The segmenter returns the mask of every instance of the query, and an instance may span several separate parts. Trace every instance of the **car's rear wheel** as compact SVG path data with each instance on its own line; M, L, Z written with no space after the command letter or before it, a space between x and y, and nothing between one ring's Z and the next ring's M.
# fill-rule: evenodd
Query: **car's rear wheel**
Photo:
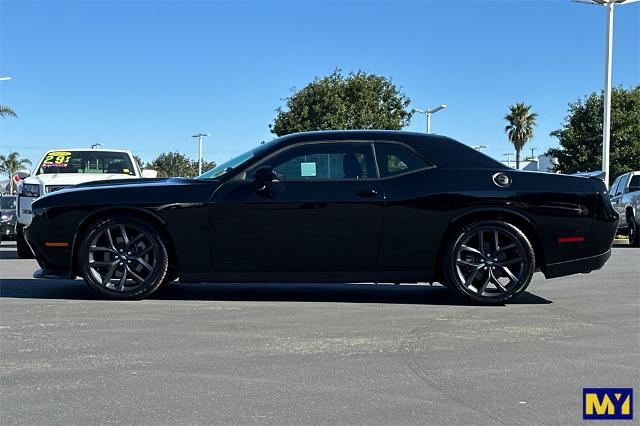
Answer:
M497 220L477 222L466 226L455 232L446 249L443 268L448 287L468 301L485 304L500 304L513 299L522 294L530 283L535 267L535 255L532 245L524 233L516 227L506 222Z
M628 232L629 245L633 247L640 247L640 236L638 232L638 226L633 216L629 215L626 219Z
M35 257L31 249L27 243L24 236L24 225L18 224L16 226L16 244L17 254L19 258L26 259L31 259Z
M141 299L151 294L163 283L168 269L168 257L166 248L158 232L147 224L137 219L129 217L117 217L103 220L90 227L82 241L78 258L81 275L89 286L105 296L116 299Z

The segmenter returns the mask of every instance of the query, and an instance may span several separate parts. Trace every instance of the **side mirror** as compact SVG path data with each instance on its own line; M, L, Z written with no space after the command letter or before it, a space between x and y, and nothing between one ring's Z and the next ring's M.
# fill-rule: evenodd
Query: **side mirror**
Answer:
M270 166L265 166L258 168L254 173L254 178L262 183L269 182L273 181L275 179L275 175L272 167Z
M141 173L142 178L156 178L158 173L156 170L148 169L143 169Z

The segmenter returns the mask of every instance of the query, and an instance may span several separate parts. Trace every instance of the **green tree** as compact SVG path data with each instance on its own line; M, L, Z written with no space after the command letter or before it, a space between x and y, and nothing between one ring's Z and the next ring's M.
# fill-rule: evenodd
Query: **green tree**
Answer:
M531 105L526 106L523 102L518 102L510 107L510 112L504 118L508 123L505 130L511 143L513 144L516 152L516 169L519 169L520 163L520 154L525 144L533 138L534 134L533 128L536 125L537 113L531 112Z
M8 176L10 181L9 184L9 191L11 194L15 193L13 176L19 171L25 169L32 164L30 160L26 159L21 159L19 152L11 152L8 156L0 155L0 173Z
M144 163L140 157L139 156L134 154L133 156L138 165L141 171L144 167Z
M8 106L4 105L0 105L0 117L4 117L8 116L17 117L17 115L13 109Z
M279 107L274 122L270 127L272 132L279 136L304 131L341 129L385 129L398 130L409 123L412 113L405 111L411 100L403 93L387 78L359 71L344 76L338 68L331 75L316 79L301 90L295 92L286 99L286 109Z
M154 160L146 165L147 168L155 170L158 172L158 177L195 177L198 173L198 161L189 158L183 154L176 152L171 152L167 153L163 153ZM203 172L215 167L215 162L209 162L203 161Z
M560 147L550 149L546 154L559 159L555 171L566 173L574 173L588 171L601 170L602 162L602 144L603 98L602 94L591 93L590 95L569 104L568 114L561 128L551 132L551 136L559 138ZM627 90L622 87L614 88L612 92L610 159L610 183L619 175L629 171L640 170L640 84Z

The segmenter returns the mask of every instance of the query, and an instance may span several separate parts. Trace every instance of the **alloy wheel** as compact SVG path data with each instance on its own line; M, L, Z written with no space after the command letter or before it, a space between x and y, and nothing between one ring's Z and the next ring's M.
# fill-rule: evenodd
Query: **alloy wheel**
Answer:
M455 273L466 290L478 296L491 298L501 296L518 287L527 274L528 262L524 248L515 235L505 230L497 228L482 228L477 230L464 238L457 248L455 255Z
M159 247L152 236L137 226L130 224L113 223L106 226L93 237L89 245L88 264L88 271L96 281L100 283L103 288L114 291L123 292L128 292L137 290L148 285L157 269L160 261L159 254Z

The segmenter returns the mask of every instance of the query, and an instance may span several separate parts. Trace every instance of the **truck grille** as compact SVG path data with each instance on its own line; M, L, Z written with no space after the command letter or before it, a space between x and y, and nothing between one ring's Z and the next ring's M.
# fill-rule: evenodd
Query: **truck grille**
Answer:
M66 188L70 187L72 185L47 185L49 186L45 186L45 191L46 193L50 193Z

